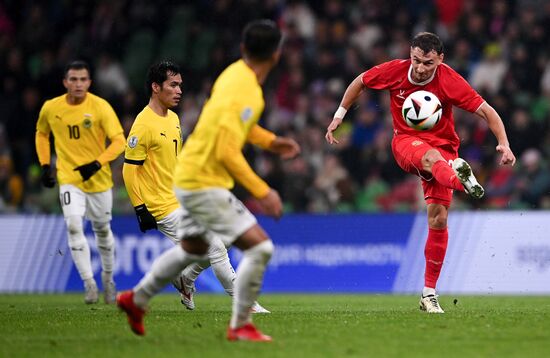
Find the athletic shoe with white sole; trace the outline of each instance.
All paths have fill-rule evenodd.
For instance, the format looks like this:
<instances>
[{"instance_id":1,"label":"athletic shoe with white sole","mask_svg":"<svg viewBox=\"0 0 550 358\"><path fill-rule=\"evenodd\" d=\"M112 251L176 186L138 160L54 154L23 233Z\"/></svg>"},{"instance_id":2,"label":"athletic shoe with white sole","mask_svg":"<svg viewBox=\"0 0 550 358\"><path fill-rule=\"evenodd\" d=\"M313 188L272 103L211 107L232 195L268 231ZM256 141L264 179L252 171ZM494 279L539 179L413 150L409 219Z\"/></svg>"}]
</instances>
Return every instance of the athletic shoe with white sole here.
<instances>
[{"instance_id":1,"label":"athletic shoe with white sole","mask_svg":"<svg viewBox=\"0 0 550 358\"><path fill-rule=\"evenodd\" d=\"M256 314L267 314L271 313L271 312L263 307L256 301L255 301L252 306L250 310L251 313Z\"/></svg>"},{"instance_id":2,"label":"athletic shoe with white sole","mask_svg":"<svg viewBox=\"0 0 550 358\"><path fill-rule=\"evenodd\" d=\"M112 273L108 273L102 272L101 274L102 284L104 292L104 302L107 304L112 304L116 302L116 287L115 283L113 279Z\"/></svg>"},{"instance_id":3,"label":"athletic shoe with white sole","mask_svg":"<svg viewBox=\"0 0 550 358\"><path fill-rule=\"evenodd\" d=\"M179 277L172 281L172 285L180 292L181 302L188 310L194 310L195 306L194 302L193 295L196 290L193 282L182 275L179 276Z\"/></svg>"},{"instance_id":4,"label":"athletic shoe with white sole","mask_svg":"<svg viewBox=\"0 0 550 358\"><path fill-rule=\"evenodd\" d=\"M440 307L438 299L439 295L428 295L426 296L421 296L421 298L419 304L420 306L420 310L425 311L428 313L444 313L443 309Z\"/></svg>"},{"instance_id":5,"label":"athletic shoe with white sole","mask_svg":"<svg viewBox=\"0 0 550 358\"><path fill-rule=\"evenodd\" d=\"M84 302L87 304L94 304L98 302L99 300L99 294L98 289L96 284L93 280L90 282L86 282L84 286L85 286L85 293Z\"/></svg>"},{"instance_id":6,"label":"athletic shoe with white sole","mask_svg":"<svg viewBox=\"0 0 550 358\"><path fill-rule=\"evenodd\" d=\"M478 182L474 175L472 170L470 166L466 161L461 158L457 158L452 162L452 167L461 183L462 183L464 187L466 192L475 199L479 199L483 197L484 193L484 189Z\"/></svg>"}]
</instances>

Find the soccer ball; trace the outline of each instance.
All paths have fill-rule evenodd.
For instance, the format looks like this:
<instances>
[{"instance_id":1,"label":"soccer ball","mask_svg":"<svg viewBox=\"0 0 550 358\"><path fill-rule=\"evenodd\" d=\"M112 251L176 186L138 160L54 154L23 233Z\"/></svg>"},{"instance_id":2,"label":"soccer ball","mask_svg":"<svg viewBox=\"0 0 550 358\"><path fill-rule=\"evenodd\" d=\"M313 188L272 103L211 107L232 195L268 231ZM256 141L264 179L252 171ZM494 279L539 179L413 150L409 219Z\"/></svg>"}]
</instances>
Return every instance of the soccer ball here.
<instances>
[{"instance_id":1,"label":"soccer ball","mask_svg":"<svg viewBox=\"0 0 550 358\"><path fill-rule=\"evenodd\" d=\"M404 119L408 126L416 130L423 131L431 129L438 123L442 115L442 107L438 98L431 92L421 90L411 93L405 100L402 109L402 114Z\"/></svg>"}]
</instances>

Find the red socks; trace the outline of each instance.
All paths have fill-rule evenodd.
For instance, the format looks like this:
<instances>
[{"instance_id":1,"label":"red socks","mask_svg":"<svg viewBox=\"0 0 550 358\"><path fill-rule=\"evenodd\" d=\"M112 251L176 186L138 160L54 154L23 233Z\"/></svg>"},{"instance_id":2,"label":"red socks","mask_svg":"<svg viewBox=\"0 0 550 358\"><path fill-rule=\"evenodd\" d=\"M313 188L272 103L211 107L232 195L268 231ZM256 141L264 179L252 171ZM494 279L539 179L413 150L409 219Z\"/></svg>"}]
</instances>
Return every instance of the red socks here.
<instances>
[{"instance_id":1,"label":"red socks","mask_svg":"<svg viewBox=\"0 0 550 358\"><path fill-rule=\"evenodd\" d=\"M442 160L440 160L433 164L432 169L432 174L436 181L444 186L455 190L462 191L465 189L453 170L448 164L448 163Z\"/></svg>"},{"instance_id":2,"label":"red socks","mask_svg":"<svg viewBox=\"0 0 550 358\"><path fill-rule=\"evenodd\" d=\"M425 248L425 257L426 261L425 276L425 287L435 288L439 277L446 252L448 240L448 232L447 228L441 229L437 229L429 228L428 236Z\"/></svg>"}]
</instances>

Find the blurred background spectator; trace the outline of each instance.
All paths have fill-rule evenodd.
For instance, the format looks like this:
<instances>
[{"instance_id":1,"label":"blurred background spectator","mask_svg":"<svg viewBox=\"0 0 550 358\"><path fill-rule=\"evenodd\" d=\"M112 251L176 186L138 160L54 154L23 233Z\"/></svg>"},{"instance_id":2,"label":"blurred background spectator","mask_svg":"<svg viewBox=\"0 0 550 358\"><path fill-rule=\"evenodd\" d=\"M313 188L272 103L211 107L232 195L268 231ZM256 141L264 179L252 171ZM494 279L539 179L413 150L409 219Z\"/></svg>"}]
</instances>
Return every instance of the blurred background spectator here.
<instances>
[{"instance_id":1,"label":"blurred background spectator","mask_svg":"<svg viewBox=\"0 0 550 358\"><path fill-rule=\"evenodd\" d=\"M398 168L390 154L391 126L387 94L370 91L349 112L339 134L341 145L329 147L322 138L345 88L354 77L374 65L392 58L408 58L410 38L418 31L433 31L440 35L446 46L445 60L467 79L500 113L507 128L512 148L520 161L513 169L499 167L494 148L496 144L483 121L476 116L459 111L455 112L457 129L462 141L461 155L471 162L487 189L486 198L475 203L459 192L453 205L461 209L550 208L550 46L550 1L507 0L426 0L422 1L334 0L252 0L150 1L140 0L60 1L23 1L5 0L0 5L0 212L56 212L58 197L40 189L33 137L38 111L43 101L63 93L61 79L63 67L69 60L84 59L92 65L92 91L110 100L127 132L137 112L147 103L142 83L147 68L155 59L170 58L183 67L184 101L178 110L185 138L191 132L214 79L222 69L238 57L240 33L244 24L251 19L266 17L277 21L284 30L286 42L281 63L265 84L266 108L261 124L277 133L295 137L303 147L303 156L288 162L250 148L246 152L257 169L281 194L286 203L285 210L294 212L407 211L421 210L423 206L419 183ZM120 214L133 212L120 178L121 159L112 164L115 183L113 211ZM236 192L254 211L260 210L253 200L237 187Z\"/></svg>"}]
</instances>

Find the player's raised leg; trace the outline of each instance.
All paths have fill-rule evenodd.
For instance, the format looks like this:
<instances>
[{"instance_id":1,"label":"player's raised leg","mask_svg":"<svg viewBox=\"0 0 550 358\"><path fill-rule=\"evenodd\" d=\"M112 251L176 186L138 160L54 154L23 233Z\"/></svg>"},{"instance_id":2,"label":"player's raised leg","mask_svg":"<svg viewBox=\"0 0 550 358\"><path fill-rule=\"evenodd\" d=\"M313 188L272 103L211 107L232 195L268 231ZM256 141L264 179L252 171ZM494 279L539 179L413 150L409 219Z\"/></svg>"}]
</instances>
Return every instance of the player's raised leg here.
<instances>
[{"instance_id":1,"label":"player's raised leg","mask_svg":"<svg viewBox=\"0 0 550 358\"><path fill-rule=\"evenodd\" d=\"M452 168L456 174L457 177L460 181L464 187L465 191L474 198L479 199L484 196L484 191L483 187L479 184L469 164L465 160L461 158L456 158L452 164Z\"/></svg>"}]
</instances>

